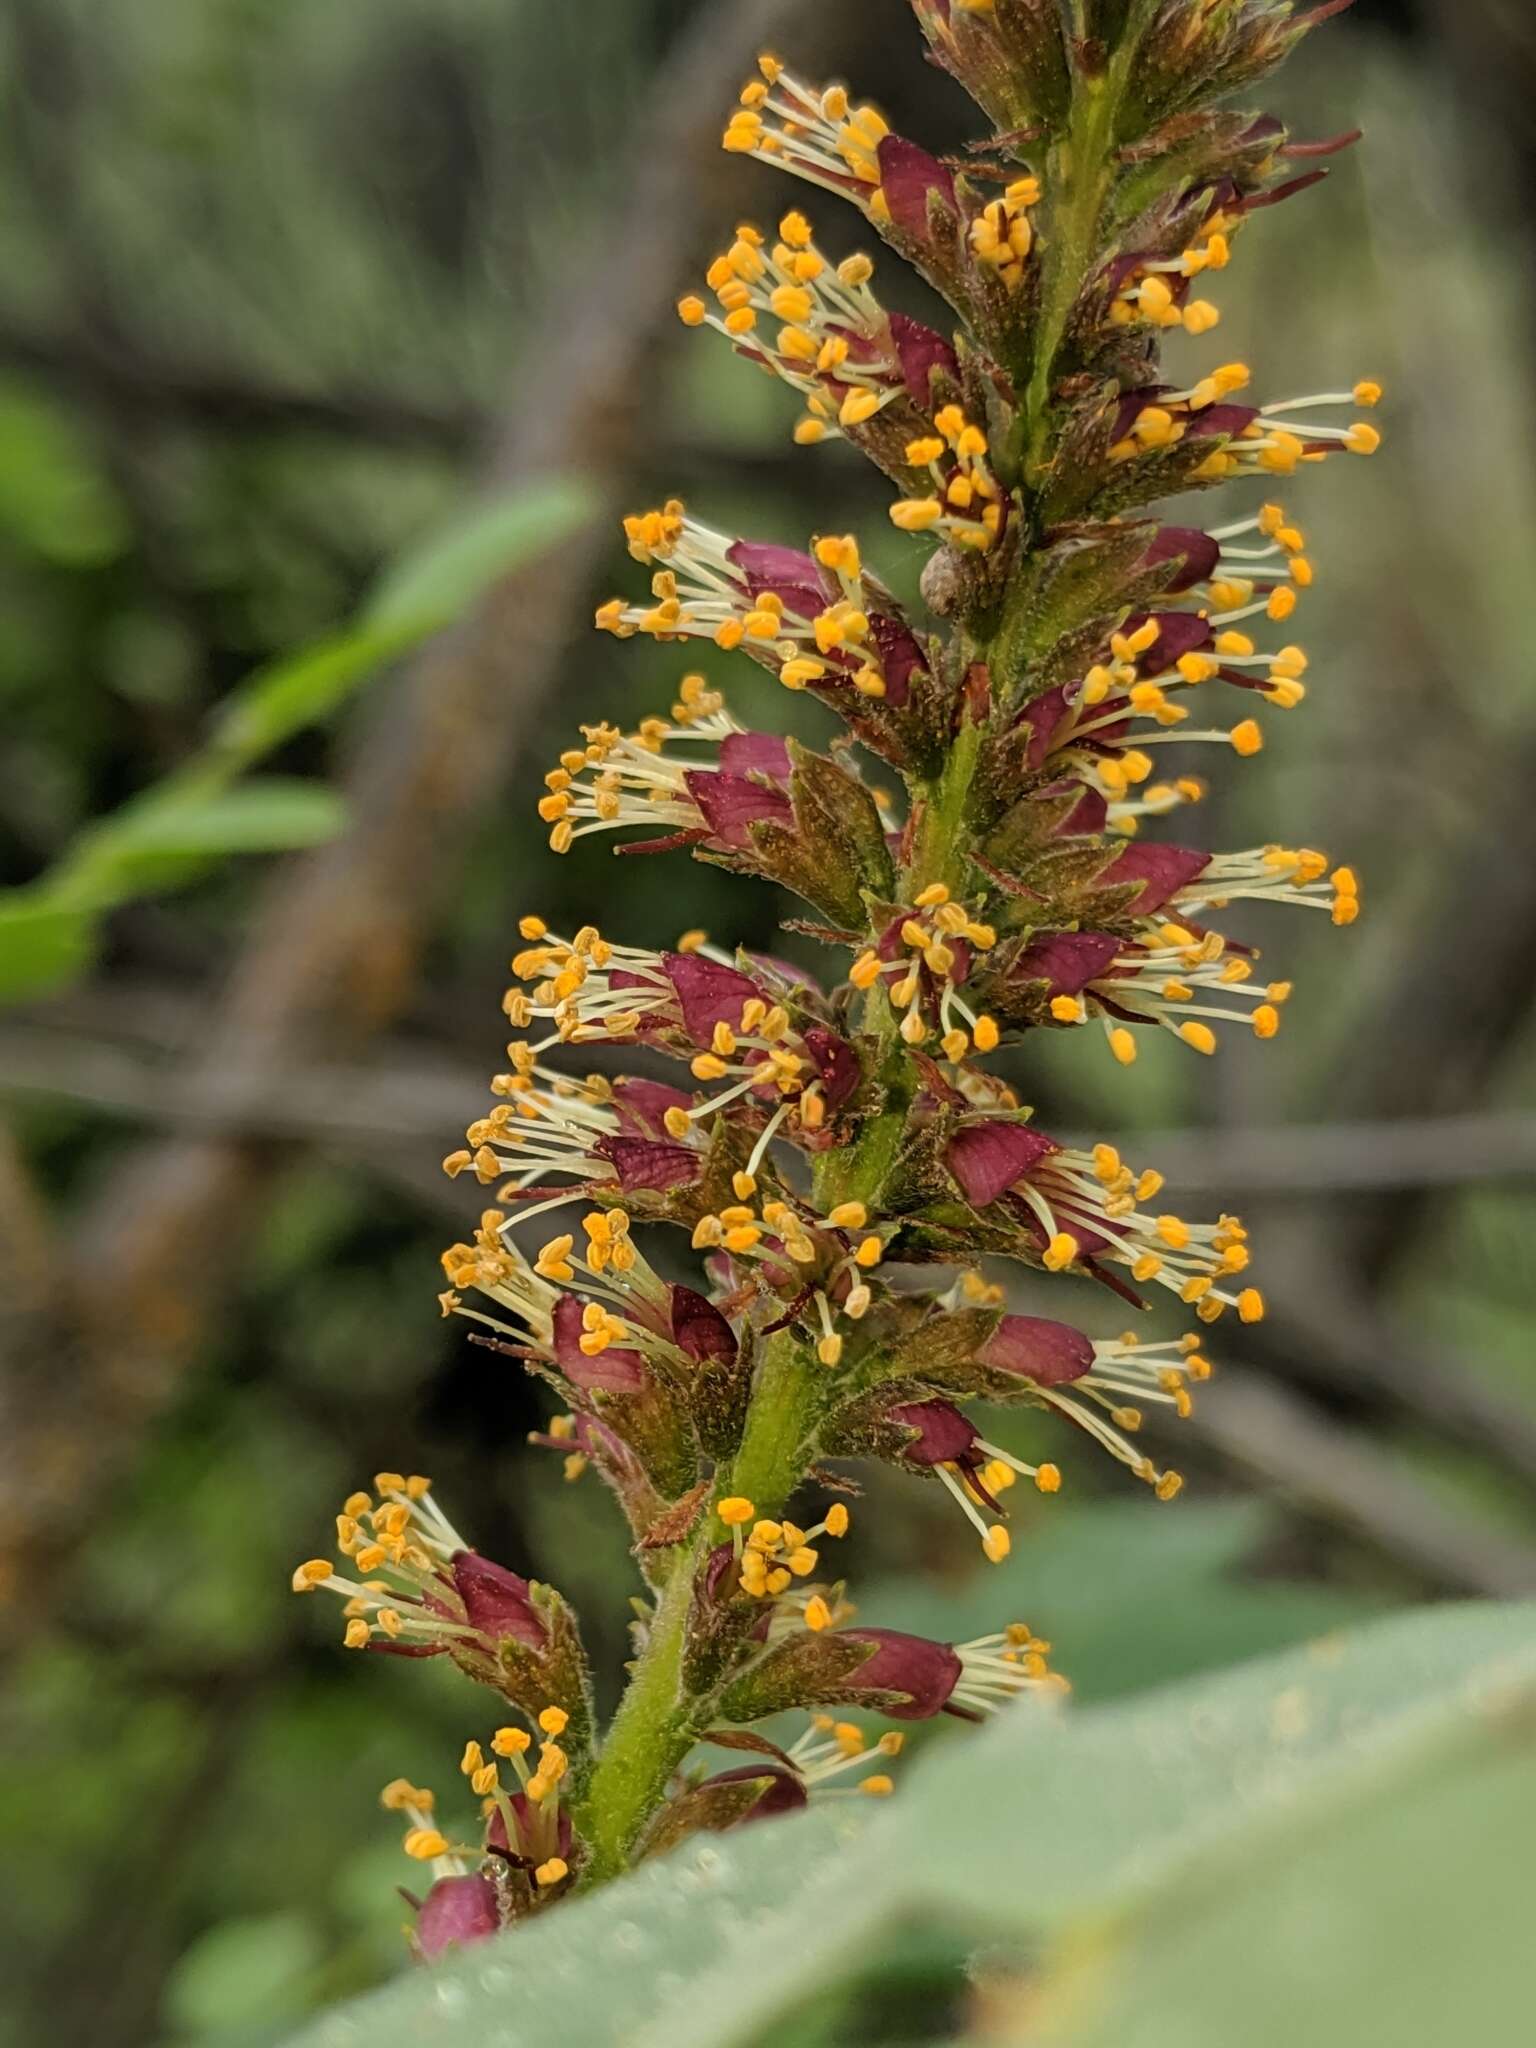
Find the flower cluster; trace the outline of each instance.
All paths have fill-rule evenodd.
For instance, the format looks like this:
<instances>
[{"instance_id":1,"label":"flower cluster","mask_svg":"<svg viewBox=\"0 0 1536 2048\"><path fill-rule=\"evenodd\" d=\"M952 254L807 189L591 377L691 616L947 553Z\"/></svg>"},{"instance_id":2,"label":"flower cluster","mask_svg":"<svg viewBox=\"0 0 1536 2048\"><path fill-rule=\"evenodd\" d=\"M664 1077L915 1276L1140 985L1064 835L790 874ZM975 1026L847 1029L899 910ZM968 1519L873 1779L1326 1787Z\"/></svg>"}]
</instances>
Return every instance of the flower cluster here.
<instances>
[{"instance_id":1,"label":"flower cluster","mask_svg":"<svg viewBox=\"0 0 1536 2048\"><path fill-rule=\"evenodd\" d=\"M971 1717L1062 1686L1027 1626L956 1646L862 1624L830 1562L850 1526L844 1467L871 1459L946 1489L994 1563L1009 1554L1009 1490L1058 1491L1062 1466L1028 1463L981 1433L971 1404L1022 1405L1069 1426L1168 1501L1183 1483L1140 1440L1150 1411L1184 1417L1210 1368L1199 1326L1263 1316L1239 1218L1188 1219L1164 1205L1159 1173L1048 1135L994 1062L1041 1031L1093 1029L1123 1065L1152 1032L1210 1056L1223 1029L1275 1037L1291 983L1259 975L1254 947L1212 920L1250 899L1358 916L1357 877L1315 849L1274 843L1218 854L1144 831L1205 794L1182 748L1259 752L1263 713L1302 704L1308 660L1282 633L1314 579L1304 537L1270 481L1376 445L1377 386L1251 405L1246 364L1165 370L1160 352L1217 324L1209 287L1253 213L1313 183L1332 144L1293 144L1277 121L1219 108L1332 11L1270 0L1074 8L1075 35L1055 0L913 0L932 49L995 124L963 170L893 132L878 111L763 56L723 139L844 200L953 310L947 334L886 307L867 251L833 264L802 211L738 229L678 312L796 391L801 444L847 440L890 479L892 526L927 550L920 618L901 606L848 533L762 541L716 530L674 498L624 521L629 552L651 581L600 606L599 628L741 654L826 707L839 729L823 750L739 723L712 679L690 669L666 715L580 728L539 802L555 852L607 830L626 856L675 849L793 892L832 963L823 974L687 933L666 951L524 917L504 1012L514 1034L490 1107L444 1164L489 1192L476 1229L444 1255L443 1310L549 1387L555 1412L534 1439L613 1490L648 1586L628 1696L600 1739L578 1630L560 1596L480 1557L443 1516L425 1479L384 1473L338 1517L339 1564L304 1563L294 1585L341 1595L347 1645L390 1654L445 1655L498 1695L495 1730L463 1752L478 1823L450 1837L426 1792L399 1782L384 1795L435 1878L416 1925L424 1954L489 1932L686 1837L797 1808L832 1778L883 1794L901 1738L840 1717ZM1172 1296L1187 1327L1149 1337L1012 1312L994 1260L1033 1269L1076 1300L1085 1281L1138 1313ZM1169 525L1149 509L1163 496L1253 480L1255 497L1222 523ZM651 1226L680 1229L701 1261L686 1284L650 1262ZM752 1725L794 1711L812 1720L787 1748ZM710 1745L748 1754L723 1771L695 1757Z\"/></svg>"}]
</instances>

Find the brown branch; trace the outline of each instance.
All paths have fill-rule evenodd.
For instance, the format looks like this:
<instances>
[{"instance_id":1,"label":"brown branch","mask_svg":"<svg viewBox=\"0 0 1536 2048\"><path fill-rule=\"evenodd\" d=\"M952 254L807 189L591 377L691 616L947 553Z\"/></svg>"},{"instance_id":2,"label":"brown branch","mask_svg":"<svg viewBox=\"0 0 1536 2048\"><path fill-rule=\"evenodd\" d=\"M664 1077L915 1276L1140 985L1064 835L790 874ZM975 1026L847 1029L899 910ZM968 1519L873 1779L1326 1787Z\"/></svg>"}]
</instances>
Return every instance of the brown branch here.
<instances>
[{"instance_id":1,"label":"brown branch","mask_svg":"<svg viewBox=\"0 0 1536 2048\"><path fill-rule=\"evenodd\" d=\"M225 1070L205 1068L186 1078L162 1053L166 1035L185 1043L193 1006L171 1001L155 1005L156 1029L138 1045L126 1041L119 1016L111 1039L99 1014L74 1031L66 1018L44 1023L16 1019L0 1026L0 1093L56 1100L157 1127L324 1144L343 1142L418 1149L449 1140L485 1092L482 1073L391 1043L361 1066L292 1065L255 1100ZM1231 1126L1208 1132L1139 1132L1124 1145L1156 1164L1179 1194L1237 1200L1279 1195L1345 1198L1376 1191L1480 1185L1536 1178L1536 1114L1482 1112L1367 1124ZM1093 1141L1067 1132L1064 1142L1084 1145Z\"/></svg>"},{"instance_id":2,"label":"brown branch","mask_svg":"<svg viewBox=\"0 0 1536 2048\"><path fill-rule=\"evenodd\" d=\"M476 445L487 423L470 403L434 403L414 395L364 387L306 389L270 383L256 369L178 358L119 334L106 341L90 331L31 329L0 308L0 364L34 374L88 403L150 415L162 423L193 425L202 430L228 434L304 432L456 455Z\"/></svg>"},{"instance_id":3,"label":"brown branch","mask_svg":"<svg viewBox=\"0 0 1536 2048\"><path fill-rule=\"evenodd\" d=\"M1368 1439L1325 1420L1307 1402L1261 1374L1236 1369L1217 1385L1202 1390L1192 1426L1209 1445L1301 1508L1353 1532L1377 1550L1405 1564L1430 1587L1446 1593L1509 1596L1536 1591L1536 1549L1444 1505Z\"/></svg>"},{"instance_id":4,"label":"brown branch","mask_svg":"<svg viewBox=\"0 0 1536 2048\"><path fill-rule=\"evenodd\" d=\"M342 841L286 866L273 886L222 999L211 1013L190 1085L213 1078L249 1116L297 1062L364 1044L397 1017L411 994L427 932L485 804L505 780L531 706L546 688L607 536L594 529L491 590L459 628L435 641L372 709L373 715L344 787L354 825ZM65 1442L97 1487L120 1471L195 1359L265 1170L261 1153L233 1140L183 1139L152 1145L109 1180L80 1229L94 1267L80 1352L18 1412L0 1507L0 1557L30 1593L10 1624L45 1610L39 1579L63 1558L78 1528L78 1486L63 1493L47 1479ZM484 488L505 493L524 479L573 470L611 489L622 476L649 353L669 310L673 282L717 187L718 111L760 40L777 32L805 0L731 0L708 11L668 63L653 102L620 147L633 171L598 264L584 243L573 252L570 274L553 293L545 332L524 354L504 430L484 467Z\"/></svg>"}]
</instances>

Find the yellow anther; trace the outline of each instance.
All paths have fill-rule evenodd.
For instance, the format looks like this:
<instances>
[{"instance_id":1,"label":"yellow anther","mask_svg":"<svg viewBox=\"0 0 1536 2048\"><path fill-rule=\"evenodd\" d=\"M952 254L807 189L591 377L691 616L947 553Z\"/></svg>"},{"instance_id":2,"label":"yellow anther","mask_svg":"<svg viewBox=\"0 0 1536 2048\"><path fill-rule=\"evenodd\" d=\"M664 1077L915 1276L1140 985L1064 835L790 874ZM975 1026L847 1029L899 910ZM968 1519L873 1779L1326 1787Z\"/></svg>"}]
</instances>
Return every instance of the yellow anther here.
<instances>
[{"instance_id":1,"label":"yellow anther","mask_svg":"<svg viewBox=\"0 0 1536 2048\"><path fill-rule=\"evenodd\" d=\"M291 1584L293 1591L301 1593L311 1592L331 1578L334 1566L326 1559L311 1559L300 1565L292 1575Z\"/></svg>"},{"instance_id":2,"label":"yellow anther","mask_svg":"<svg viewBox=\"0 0 1536 2048\"><path fill-rule=\"evenodd\" d=\"M1263 744L1263 732L1257 721L1250 718L1242 721L1231 730L1230 739L1233 748L1242 757L1251 757L1261 751Z\"/></svg>"},{"instance_id":3,"label":"yellow anther","mask_svg":"<svg viewBox=\"0 0 1536 2048\"><path fill-rule=\"evenodd\" d=\"M402 1846L406 1855L417 1861L430 1861L449 1853L449 1844L446 1838L435 1829L413 1828L407 1832Z\"/></svg>"},{"instance_id":4,"label":"yellow anther","mask_svg":"<svg viewBox=\"0 0 1536 2048\"><path fill-rule=\"evenodd\" d=\"M525 1754L531 1746L532 1739L528 1732L520 1727L505 1726L496 1730L490 1746L499 1757L510 1758Z\"/></svg>"},{"instance_id":5,"label":"yellow anther","mask_svg":"<svg viewBox=\"0 0 1536 2048\"><path fill-rule=\"evenodd\" d=\"M831 1625L832 1617L831 1611L825 1599L819 1595L814 1595L807 1601L804 1612L804 1618L807 1628L814 1632L822 1632Z\"/></svg>"},{"instance_id":6,"label":"yellow anther","mask_svg":"<svg viewBox=\"0 0 1536 2048\"><path fill-rule=\"evenodd\" d=\"M753 1519L756 1511L753 1503L743 1496L727 1496L717 1503L716 1512L719 1519L729 1527L741 1526Z\"/></svg>"},{"instance_id":7,"label":"yellow anther","mask_svg":"<svg viewBox=\"0 0 1536 2048\"><path fill-rule=\"evenodd\" d=\"M557 1856L549 1859L537 1866L534 1872L535 1881L542 1888L548 1888L562 1881L568 1874L568 1866L564 1859Z\"/></svg>"},{"instance_id":8,"label":"yellow anther","mask_svg":"<svg viewBox=\"0 0 1536 2048\"><path fill-rule=\"evenodd\" d=\"M982 1543L983 1552L991 1563L1001 1563L1009 1555L1012 1543L1007 1530L1001 1523L994 1523L987 1530Z\"/></svg>"},{"instance_id":9,"label":"yellow anther","mask_svg":"<svg viewBox=\"0 0 1536 2048\"><path fill-rule=\"evenodd\" d=\"M1255 1323L1264 1319L1265 1307L1262 1295L1258 1289L1250 1287L1241 1291L1238 1297L1237 1304L1240 1321L1247 1323Z\"/></svg>"},{"instance_id":10,"label":"yellow anther","mask_svg":"<svg viewBox=\"0 0 1536 2048\"><path fill-rule=\"evenodd\" d=\"M1215 1053L1217 1040L1214 1033L1209 1026L1197 1020L1189 1020L1177 1026L1178 1034L1183 1041L1201 1054L1208 1055Z\"/></svg>"},{"instance_id":11,"label":"yellow anther","mask_svg":"<svg viewBox=\"0 0 1536 2048\"><path fill-rule=\"evenodd\" d=\"M827 1222L836 1228L859 1229L866 1223L868 1213L865 1205L858 1201L848 1201L836 1205L827 1215Z\"/></svg>"},{"instance_id":12,"label":"yellow anther","mask_svg":"<svg viewBox=\"0 0 1536 2048\"><path fill-rule=\"evenodd\" d=\"M1070 1233L1058 1232L1051 1237L1042 1257L1042 1262L1048 1271L1061 1271L1070 1266L1080 1255L1080 1244Z\"/></svg>"},{"instance_id":13,"label":"yellow anther","mask_svg":"<svg viewBox=\"0 0 1536 2048\"><path fill-rule=\"evenodd\" d=\"M973 1034L976 1051L983 1053L989 1053L997 1048L999 1041L999 1028L991 1017L984 1015L977 1018Z\"/></svg>"},{"instance_id":14,"label":"yellow anther","mask_svg":"<svg viewBox=\"0 0 1536 2048\"><path fill-rule=\"evenodd\" d=\"M1047 1462L1037 1468L1034 1479L1036 1489L1045 1494L1053 1494L1060 1490L1061 1476L1059 1469L1054 1463Z\"/></svg>"},{"instance_id":15,"label":"yellow anther","mask_svg":"<svg viewBox=\"0 0 1536 2048\"><path fill-rule=\"evenodd\" d=\"M547 1736L556 1737L563 1733L569 1724L569 1716L566 1711L555 1705L549 1705L538 1715L538 1726Z\"/></svg>"},{"instance_id":16,"label":"yellow anther","mask_svg":"<svg viewBox=\"0 0 1536 2048\"><path fill-rule=\"evenodd\" d=\"M841 1538L846 1534L850 1524L850 1514L846 1506L841 1503L834 1503L827 1511L824 1521L825 1533L835 1538Z\"/></svg>"}]
</instances>

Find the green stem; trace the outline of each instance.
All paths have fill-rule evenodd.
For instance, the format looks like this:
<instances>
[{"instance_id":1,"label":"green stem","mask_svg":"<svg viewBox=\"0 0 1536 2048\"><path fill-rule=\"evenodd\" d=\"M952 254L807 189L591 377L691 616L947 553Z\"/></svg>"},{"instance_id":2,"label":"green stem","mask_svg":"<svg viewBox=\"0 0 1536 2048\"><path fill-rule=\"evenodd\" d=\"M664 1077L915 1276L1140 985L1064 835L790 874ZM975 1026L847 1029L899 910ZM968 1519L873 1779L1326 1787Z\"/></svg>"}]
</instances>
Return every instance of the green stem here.
<instances>
[{"instance_id":1,"label":"green stem","mask_svg":"<svg viewBox=\"0 0 1536 2048\"><path fill-rule=\"evenodd\" d=\"M667 1781L695 1739L681 1680L681 1663L695 1574L711 1524L707 1521L692 1543L677 1554L670 1577L661 1591L645 1642L607 1736L576 1819L588 1856L580 1877L583 1889L605 1881L625 1869L636 1837L663 1794Z\"/></svg>"},{"instance_id":2,"label":"green stem","mask_svg":"<svg viewBox=\"0 0 1536 2048\"><path fill-rule=\"evenodd\" d=\"M814 1433L827 1379L826 1371L809 1358L805 1345L786 1330L768 1339L759 1363L741 1445L719 1490L751 1500L759 1513L773 1518L780 1512L814 1456Z\"/></svg>"}]
</instances>

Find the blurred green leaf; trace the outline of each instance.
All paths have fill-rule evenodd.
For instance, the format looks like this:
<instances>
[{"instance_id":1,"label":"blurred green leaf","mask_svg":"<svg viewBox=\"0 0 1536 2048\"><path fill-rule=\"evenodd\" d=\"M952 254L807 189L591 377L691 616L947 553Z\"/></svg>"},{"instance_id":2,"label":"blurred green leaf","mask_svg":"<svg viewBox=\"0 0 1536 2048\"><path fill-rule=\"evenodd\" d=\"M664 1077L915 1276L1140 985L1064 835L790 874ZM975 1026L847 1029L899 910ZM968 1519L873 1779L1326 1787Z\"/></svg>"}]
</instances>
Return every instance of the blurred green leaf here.
<instances>
[{"instance_id":1,"label":"blurred green leaf","mask_svg":"<svg viewBox=\"0 0 1536 2048\"><path fill-rule=\"evenodd\" d=\"M0 999L15 1000L45 995L72 980L88 966L94 951L95 922L87 911L53 904L31 892L18 890L0 895Z\"/></svg>"},{"instance_id":2,"label":"blurred green leaf","mask_svg":"<svg viewBox=\"0 0 1536 2048\"><path fill-rule=\"evenodd\" d=\"M1319 1585L1241 1576L1239 1568L1262 1544L1277 1520L1273 1508L1257 1501L1183 1501L1169 1513L1148 1496L1087 1503L1046 1519L1019 1540L1004 1566L980 1571L959 1587L935 1584L910 1573L863 1586L860 1613L869 1622L959 1641L988 1631L1000 1612L1017 1614L1054 1643L1054 1657L1081 1702L1095 1702L1257 1656L1371 1618L1381 1605L1362 1594Z\"/></svg>"},{"instance_id":3,"label":"blurred green leaf","mask_svg":"<svg viewBox=\"0 0 1536 2048\"><path fill-rule=\"evenodd\" d=\"M278 748L298 732L329 717L364 679L389 660L419 643L430 629L419 620L386 628L361 628L347 631L261 668L226 701L219 714L210 749L222 768L233 761L251 761Z\"/></svg>"},{"instance_id":4,"label":"blurred green leaf","mask_svg":"<svg viewBox=\"0 0 1536 2048\"><path fill-rule=\"evenodd\" d=\"M1310 1836L1321 1816L1407 1771L1484 1745L1493 1709L1536 1708L1536 1606L1471 1604L1406 1615L1355 1634L1113 1706L1057 1715L1018 1706L913 1770L900 1798L860 1830L858 1812L834 1807L684 1849L535 1925L401 1983L308 2029L301 2048L326 2048L366 2037L378 2048L403 2048L450 2023L456 2048L532 2048L551 2039L581 2040L586 2048L725 2048L758 2040L777 2017L856 1969L903 1921L944 1919L974 1938L1038 1942L1177 1895L1205 1869L1246 1870Z\"/></svg>"},{"instance_id":5,"label":"blurred green leaf","mask_svg":"<svg viewBox=\"0 0 1536 2048\"><path fill-rule=\"evenodd\" d=\"M395 629L425 620L441 623L455 616L496 579L553 548L592 516L595 502L588 486L577 478L554 478L530 483L453 521L400 558L383 573L363 611L362 624L375 630Z\"/></svg>"},{"instance_id":6,"label":"blurred green leaf","mask_svg":"<svg viewBox=\"0 0 1536 2048\"><path fill-rule=\"evenodd\" d=\"M117 869L162 855L200 856L284 850L321 843L343 830L347 815L341 799L325 783L291 778L252 778L228 790L166 797L128 806L94 835L93 862Z\"/></svg>"},{"instance_id":7,"label":"blurred green leaf","mask_svg":"<svg viewBox=\"0 0 1536 2048\"><path fill-rule=\"evenodd\" d=\"M45 560L69 568L92 568L115 560L127 546L128 528L121 508L76 417L65 406L28 384L7 378L0 387L0 531Z\"/></svg>"},{"instance_id":8,"label":"blurred green leaf","mask_svg":"<svg viewBox=\"0 0 1536 2048\"><path fill-rule=\"evenodd\" d=\"M299 1913L284 1912L225 1921L209 1930L179 1960L166 1988L165 2011L170 2022L190 2034L215 2036L290 2019L304 2008L307 1980L325 1959L319 1931Z\"/></svg>"}]
</instances>

